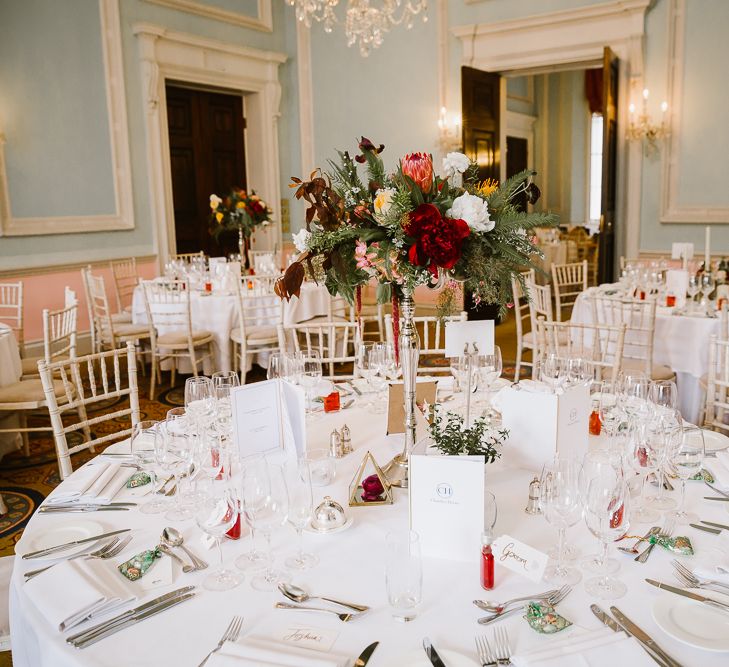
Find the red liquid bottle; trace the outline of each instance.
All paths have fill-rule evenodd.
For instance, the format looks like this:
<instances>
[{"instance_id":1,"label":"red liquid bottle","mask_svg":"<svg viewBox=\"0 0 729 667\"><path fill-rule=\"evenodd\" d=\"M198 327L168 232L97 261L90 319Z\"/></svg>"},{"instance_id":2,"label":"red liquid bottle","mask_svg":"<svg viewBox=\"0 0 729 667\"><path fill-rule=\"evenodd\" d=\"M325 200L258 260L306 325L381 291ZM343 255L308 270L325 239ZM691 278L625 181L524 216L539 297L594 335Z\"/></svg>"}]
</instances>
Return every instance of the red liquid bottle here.
<instances>
[{"instance_id":1,"label":"red liquid bottle","mask_svg":"<svg viewBox=\"0 0 729 667\"><path fill-rule=\"evenodd\" d=\"M482 536L481 563L481 585L483 589L490 590L494 588L494 556L492 552L492 537L484 533Z\"/></svg>"},{"instance_id":2,"label":"red liquid bottle","mask_svg":"<svg viewBox=\"0 0 729 667\"><path fill-rule=\"evenodd\" d=\"M595 436L599 436L601 432L601 423L599 415L599 409L597 403L593 402L592 410L589 419L589 433Z\"/></svg>"},{"instance_id":3,"label":"red liquid bottle","mask_svg":"<svg viewBox=\"0 0 729 667\"><path fill-rule=\"evenodd\" d=\"M240 511L238 511L234 525L231 528L226 534L230 539L236 540L240 539L241 535L241 515Z\"/></svg>"}]
</instances>

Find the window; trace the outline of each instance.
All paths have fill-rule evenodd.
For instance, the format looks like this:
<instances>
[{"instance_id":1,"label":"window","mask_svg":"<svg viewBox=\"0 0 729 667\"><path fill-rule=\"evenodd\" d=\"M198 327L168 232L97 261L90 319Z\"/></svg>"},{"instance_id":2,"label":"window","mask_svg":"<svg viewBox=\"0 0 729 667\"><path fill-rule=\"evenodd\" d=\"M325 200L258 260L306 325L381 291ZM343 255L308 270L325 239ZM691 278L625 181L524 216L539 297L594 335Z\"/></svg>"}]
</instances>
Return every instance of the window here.
<instances>
[{"instance_id":1,"label":"window","mask_svg":"<svg viewBox=\"0 0 729 667\"><path fill-rule=\"evenodd\" d=\"M597 231L601 213L602 160L603 130L603 115L596 113L591 116L590 122L589 187L589 218L591 230Z\"/></svg>"}]
</instances>

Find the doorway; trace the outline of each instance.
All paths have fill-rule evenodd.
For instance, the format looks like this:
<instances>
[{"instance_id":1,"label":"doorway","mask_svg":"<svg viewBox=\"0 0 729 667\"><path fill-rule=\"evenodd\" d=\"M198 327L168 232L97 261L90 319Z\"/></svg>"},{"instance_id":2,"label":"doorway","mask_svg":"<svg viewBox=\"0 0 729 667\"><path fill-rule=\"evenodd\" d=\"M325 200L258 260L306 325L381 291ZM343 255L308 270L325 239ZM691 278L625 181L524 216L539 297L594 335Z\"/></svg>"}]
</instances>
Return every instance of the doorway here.
<instances>
[{"instance_id":1,"label":"doorway","mask_svg":"<svg viewBox=\"0 0 729 667\"><path fill-rule=\"evenodd\" d=\"M208 198L214 193L222 197L228 194L232 187L246 188L245 131L243 99L240 94L197 89L174 83L166 83L167 112L176 248L177 253L205 251L210 256L219 255L225 251L226 240L223 236L219 245L209 234L210 207Z\"/></svg>"}]
</instances>

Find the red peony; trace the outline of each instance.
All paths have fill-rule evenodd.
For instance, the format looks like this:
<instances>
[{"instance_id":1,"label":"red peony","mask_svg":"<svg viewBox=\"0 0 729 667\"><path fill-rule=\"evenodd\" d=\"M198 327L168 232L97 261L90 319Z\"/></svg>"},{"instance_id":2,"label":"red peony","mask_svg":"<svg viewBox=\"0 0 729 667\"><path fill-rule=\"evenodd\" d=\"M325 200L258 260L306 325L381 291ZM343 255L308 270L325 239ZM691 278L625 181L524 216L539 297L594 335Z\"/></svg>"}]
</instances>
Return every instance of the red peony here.
<instances>
[{"instance_id":1,"label":"red peony","mask_svg":"<svg viewBox=\"0 0 729 667\"><path fill-rule=\"evenodd\" d=\"M437 268L452 269L461 257L463 240L470 234L470 229L464 220L443 217L437 207L431 204L422 204L409 214L408 221L404 229L407 234L415 239L415 243L410 247L408 255L410 263L420 266L426 266L436 278L438 274Z\"/></svg>"},{"instance_id":2,"label":"red peony","mask_svg":"<svg viewBox=\"0 0 729 667\"><path fill-rule=\"evenodd\" d=\"M433 184L433 171L432 156L428 154L419 152L405 155L401 160L401 167L402 173L412 179L425 194L429 193Z\"/></svg>"}]
</instances>

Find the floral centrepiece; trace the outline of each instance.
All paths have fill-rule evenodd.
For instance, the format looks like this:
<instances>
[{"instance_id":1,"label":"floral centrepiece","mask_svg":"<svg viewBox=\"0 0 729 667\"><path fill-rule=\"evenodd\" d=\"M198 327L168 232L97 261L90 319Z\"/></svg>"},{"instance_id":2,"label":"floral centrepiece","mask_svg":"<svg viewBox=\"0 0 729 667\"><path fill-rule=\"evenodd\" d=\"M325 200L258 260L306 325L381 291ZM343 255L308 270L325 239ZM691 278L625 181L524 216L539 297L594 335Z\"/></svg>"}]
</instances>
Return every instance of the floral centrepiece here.
<instances>
[{"instance_id":1,"label":"floral centrepiece","mask_svg":"<svg viewBox=\"0 0 729 667\"><path fill-rule=\"evenodd\" d=\"M253 191L249 193L239 188L233 188L228 196L222 199L215 194L210 195L210 206L211 210L210 227L212 235L217 241L221 233L228 231L241 231L245 239L249 239L256 227L269 225L271 221L271 210L265 202Z\"/></svg>"},{"instance_id":2,"label":"floral centrepiece","mask_svg":"<svg viewBox=\"0 0 729 667\"><path fill-rule=\"evenodd\" d=\"M402 156L394 172L388 172L381 157L385 147L362 137L356 157L341 151L337 162L330 161L330 174L315 170L308 180L292 178L296 198L307 202L306 227L293 237L300 254L276 284L276 291L283 299L299 294L305 275L304 262L314 274L310 260L320 256L325 283L331 295L340 295L357 304L360 289L374 278L378 284L377 299L382 304L392 299L394 307L404 294L420 285L445 288L443 302L454 302L447 294L460 284L473 294L475 301L501 305L504 310L511 299L511 279L523 280L518 273L534 265L531 259L541 254L533 241L533 228L558 224L553 214L517 211L514 197L525 191L530 204L537 201L540 192L532 180L535 172L523 171L500 185L477 181L477 166L461 153L449 153L444 160L444 176L436 176L431 155L419 152ZM364 165L366 174L359 174L358 165Z\"/></svg>"}]
</instances>

